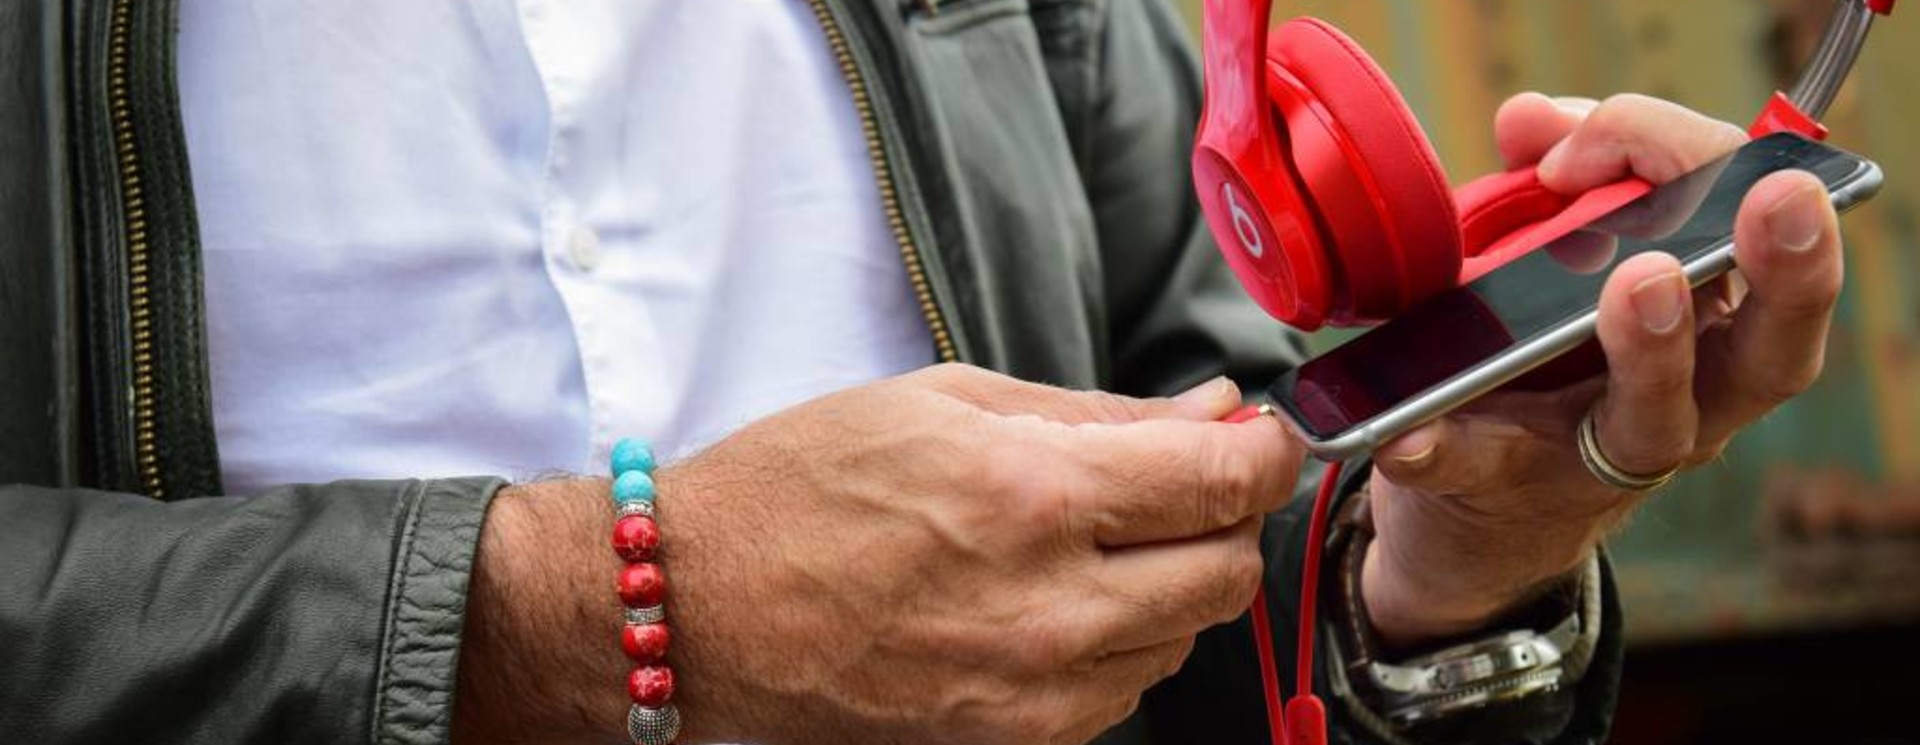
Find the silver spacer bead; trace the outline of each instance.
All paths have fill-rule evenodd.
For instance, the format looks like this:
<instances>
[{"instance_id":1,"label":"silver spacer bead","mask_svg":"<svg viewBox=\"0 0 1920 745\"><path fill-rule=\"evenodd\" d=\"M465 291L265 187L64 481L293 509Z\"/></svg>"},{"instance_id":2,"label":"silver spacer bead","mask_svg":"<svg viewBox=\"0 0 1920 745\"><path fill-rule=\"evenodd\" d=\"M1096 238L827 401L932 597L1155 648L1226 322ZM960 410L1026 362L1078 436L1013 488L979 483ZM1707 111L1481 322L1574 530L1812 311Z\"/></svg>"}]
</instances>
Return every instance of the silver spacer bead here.
<instances>
[{"instance_id":1,"label":"silver spacer bead","mask_svg":"<svg viewBox=\"0 0 1920 745\"><path fill-rule=\"evenodd\" d=\"M629 735L635 745L670 745L679 736L681 721L677 708L670 704L657 708L644 707L636 703L630 707L627 723Z\"/></svg>"},{"instance_id":2,"label":"silver spacer bead","mask_svg":"<svg viewBox=\"0 0 1920 745\"><path fill-rule=\"evenodd\" d=\"M618 512L621 517L636 515L655 517L655 508L653 503L645 501L631 501L620 503Z\"/></svg>"},{"instance_id":3,"label":"silver spacer bead","mask_svg":"<svg viewBox=\"0 0 1920 745\"><path fill-rule=\"evenodd\" d=\"M624 609L625 619L628 624L642 625L662 622L665 618L663 605L655 605L639 608L629 607Z\"/></svg>"}]
</instances>

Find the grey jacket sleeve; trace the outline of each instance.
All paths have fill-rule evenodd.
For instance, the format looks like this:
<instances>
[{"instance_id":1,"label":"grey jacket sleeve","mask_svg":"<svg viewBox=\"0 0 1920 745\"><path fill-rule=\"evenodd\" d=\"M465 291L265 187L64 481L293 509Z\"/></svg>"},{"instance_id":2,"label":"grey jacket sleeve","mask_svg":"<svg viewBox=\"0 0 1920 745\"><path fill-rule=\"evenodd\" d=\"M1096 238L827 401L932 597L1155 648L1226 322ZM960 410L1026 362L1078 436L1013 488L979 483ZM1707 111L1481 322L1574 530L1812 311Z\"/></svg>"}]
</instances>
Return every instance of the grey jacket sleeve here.
<instances>
[{"instance_id":1,"label":"grey jacket sleeve","mask_svg":"<svg viewBox=\"0 0 1920 745\"><path fill-rule=\"evenodd\" d=\"M207 498L165 503L134 495L0 485L0 674L0 730L10 742L136 742L446 743L469 573L487 505L502 482L488 478L429 481L342 482L323 486L289 486L247 498Z\"/></svg>"},{"instance_id":2,"label":"grey jacket sleeve","mask_svg":"<svg viewBox=\"0 0 1920 745\"><path fill-rule=\"evenodd\" d=\"M1165 395L1222 372L1236 379L1250 398L1260 396L1274 377L1306 356L1298 336L1261 312L1239 287L1212 240L1191 191L1189 158L1201 101L1198 64L1183 24L1165 0L1113 0L1107 7L1100 69L1084 141L1087 186L1098 224L1112 307L1114 390L1135 395ZM1147 695L1140 715L1101 739L1101 745L1169 745L1192 742L1253 745L1267 740L1250 623L1246 618L1202 634L1185 668ZM1451 743L1581 743L1602 741L1610 723L1619 676L1621 618L1609 573L1602 592L1602 630L1597 652L1581 684L1464 721L1462 727L1420 741ZM1310 468L1292 505L1269 519L1264 537L1281 670L1292 670L1293 617L1315 470ZM1333 671L1323 665L1318 678L1330 712L1333 742L1374 744L1379 740L1341 716L1342 706L1324 686Z\"/></svg>"}]
</instances>

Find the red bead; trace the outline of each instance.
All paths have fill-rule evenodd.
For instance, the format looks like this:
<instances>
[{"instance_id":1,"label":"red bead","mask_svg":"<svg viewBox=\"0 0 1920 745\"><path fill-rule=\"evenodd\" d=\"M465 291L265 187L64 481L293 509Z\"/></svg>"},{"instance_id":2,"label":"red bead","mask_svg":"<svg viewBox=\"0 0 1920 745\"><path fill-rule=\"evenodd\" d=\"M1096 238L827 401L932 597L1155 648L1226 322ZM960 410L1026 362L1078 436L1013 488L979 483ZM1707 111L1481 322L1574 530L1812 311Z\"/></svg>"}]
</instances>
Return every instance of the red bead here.
<instances>
[{"instance_id":1,"label":"red bead","mask_svg":"<svg viewBox=\"0 0 1920 745\"><path fill-rule=\"evenodd\" d=\"M670 635L666 625L658 623L640 625L630 624L624 626L621 635L622 648L630 658L639 663L648 664L658 662L666 655L670 639Z\"/></svg>"},{"instance_id":2,"label":"red bead","mask_svg":"<svg viewBox=\"0 0 1920 745\"><path fill-rule=\"evenodd\" d=\"M628 685L630 697L635 703L652 708L657 708L667 703L673 695L675 685L672 669L662 666L644 666L633 669L629 676Z\"/></svg>"},{"instance_id":3,"label":"red bead","mask_svg":"<svg viewBox=\"0 0 1920 745\"><path fill-rule=\"evenodd\" d=\"M660 542L661 534L657 524L652 518L642 515L630 515L617 520L612 539L613 548L623 559L633 562L651 561Z\"/></svg>"},{"instance_id":4,"label":"red bead","mask_svg":"<svg viewBox=\"0 0 1920 745\"><path fill-rule=\"evenodd\" d=\"M619 596L626 606L640 608L660 604L665 596L667 587L665 574L657 564L649 563L631 563L623 566L619 574L617 588Z\"/></svg>"}]
</instances>

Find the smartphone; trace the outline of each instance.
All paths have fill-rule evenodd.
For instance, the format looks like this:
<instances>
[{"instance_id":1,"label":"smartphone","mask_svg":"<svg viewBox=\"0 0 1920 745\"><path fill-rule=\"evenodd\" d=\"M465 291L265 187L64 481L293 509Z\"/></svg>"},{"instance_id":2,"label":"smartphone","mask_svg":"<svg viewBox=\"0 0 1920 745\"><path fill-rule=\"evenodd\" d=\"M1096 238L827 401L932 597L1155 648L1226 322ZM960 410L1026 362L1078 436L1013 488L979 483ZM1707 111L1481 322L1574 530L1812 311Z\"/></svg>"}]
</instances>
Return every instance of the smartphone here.
<instances>
[{"instance_id":1,"label":"smartphone","mask_svg":"<svg viewBox=\"0 0 1920 745\"><path fill-rule=\"evenodd\" d=\"M1269 403L1319 457L1336 461L1371 451L1393 438L1505 384L1581 345L1594 334L1600 289L1613 268L1635 254L1660 250L1677 257L1695 287L1733 268L1733 224L1738 207L1749 189L1767 174L1788 169L1808 170L1824 182L1837 209L1844 212L1871 197L1883 181L1879 167L1857 155L1786 133L1755 140L1727 156L1662 186L1467 284L1430 299L1287 372L1269 387Z\"/></svg>"}]
</instances>

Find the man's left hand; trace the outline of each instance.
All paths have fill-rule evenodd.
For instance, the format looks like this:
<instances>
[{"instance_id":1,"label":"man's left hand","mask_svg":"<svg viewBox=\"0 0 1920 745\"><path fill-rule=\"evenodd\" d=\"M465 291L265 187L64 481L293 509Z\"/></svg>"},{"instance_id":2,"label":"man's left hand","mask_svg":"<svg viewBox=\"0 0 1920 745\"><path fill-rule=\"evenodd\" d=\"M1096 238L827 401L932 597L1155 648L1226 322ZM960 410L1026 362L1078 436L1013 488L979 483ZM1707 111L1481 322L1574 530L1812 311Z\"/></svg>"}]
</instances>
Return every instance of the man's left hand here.
<instances>
[{"instance_id":1,"label":"man's left hand","mask_svg":"<svg viewBox=\"0 0 1920 745\"><path fill-rule=\"evenodd\" d=\"M1842 254L1835 213L1822 183L1806 172L1784 172L1762 179L1742 202L1735 227L1737 273L1691 291L1676 259L1658 252L1631 257L1611 274L1599 302L1598 336L1609 364L1606 376L1551 392L1496 392L1393 441L1377 452L1371 494L1376 537L1365 559L1361 586L1375 627L1389 645L1405 645L1473 632L1575 570L1646 495L1605 485L1584 467L1574 441L1581 419L1592 411L1601 453L1628 474L1653 474L1714 460L1738 430L1807 388L1820 372L1830 316L1842 283ZM1669 103L1640 96L1618 96L1601 103L1524 94L1507 101L1495 119L1496 140L1509 168L1538 163L1541 181L1554 190L1572 194L1633 175L1659 185L1739 147L1746 139L1739 129Z\"/></svg>"}]
</instances>

